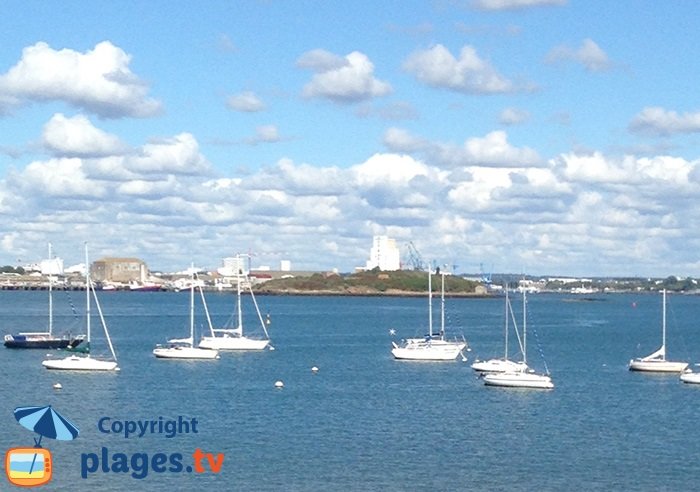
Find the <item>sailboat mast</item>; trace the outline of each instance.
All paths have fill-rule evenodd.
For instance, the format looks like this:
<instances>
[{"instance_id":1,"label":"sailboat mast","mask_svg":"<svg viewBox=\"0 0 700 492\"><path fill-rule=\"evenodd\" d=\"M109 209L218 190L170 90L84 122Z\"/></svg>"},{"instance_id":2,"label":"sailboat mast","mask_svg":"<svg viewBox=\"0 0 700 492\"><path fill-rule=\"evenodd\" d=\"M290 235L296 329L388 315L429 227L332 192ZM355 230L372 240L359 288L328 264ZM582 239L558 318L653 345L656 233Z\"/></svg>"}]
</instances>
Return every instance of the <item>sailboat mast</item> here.
<instances>
[{"instance_id":1,"label":"sailboat mast","mask_svg":"<svg viewBox=\"0 0 700 492\"><path fill-rule=\"evenodd\" d=\"M91 310L90 287L90 267L88 257L88 246L86 241L85 243L85 262L86 294L86 331L88 347L91 339Z\"/></svg>"},{"instance_id":2,"label":"sailboat mast","mask_svg":"<svg viewBox=\"0 0 700 492\"><path fill-rule=\"evenodd\" d=\"M441 337L444 337L445 331L445 274L441 271L441 332L440 330Z\"/></svg>"},{"instance_id":3,"label":"sailboat mast","mask_svg":"<svg viewBox=\"0 0 700 492\"><path fill-rule=\"evenodd\" d=\"M523 290L523 363L527 364L527 355L526 357L527 349L526 337L527 333L527 305L526 290Z\"/></svg>"},{"instance_id":4,"label":"sailboat mast","mask_svg":"<svg viewBox=\"0 0 700 492\"><path fill-rule=\"evenodd\" d=\"M663 303L662 312L662 340L663 356L665 360L665 355L666 333L666 289L663 289L662 292Z\"/></svg>"},{"instance_id":5,"label":"sailboat mast","mask_svg":"<svg viewBox=\"0 0 700 492\"><path fill-rule=\"evenodd\" d=\"M241 273L240 256L238 256L237 267L238 268L237 275L237 313L238 323L237 330L242 334L242 317L241 294Z\"/></svg>"},{"instance_id":6,"label":"sailboat mast","mask_svg":"<svg viewBox=\"0 0 700 492\"><path fill-rule=\"evenodd\" d=\"M509 317L509 300L508 285L506 282L505 287L505 324L504 331L505 347L504 360L508 360L508 339Z\"/></svg>"},{"instance_id":7,"label":"sailboat mast","mask_svg":"<svg viewBox=\"0 0 700 492\"><path fill-rule=\"evenodd\" d=\"M190 299L190 345L194 348L194 266L192 262L190 269L191 276Z\"/></svg>"},{"instance_id":8,"label":"sailboat mast","mask_svg":"<svg viewBox=\"0 0 700 492\"><path fill-rule=\"evenodd\" d=\"M430 265L428 268L428 290L429 296L428 294L429 306L429 335L432 340L432 327L433 323L432 318L432 286L431 279L432 273Z\"/></svg>"},{"instance_id":9,"label":"sailboat mast","mask_svg":"<svg viewBox=\"0 0 700 492\"><path fill-rule=\"evenodd\" d=\"M49 336L52 336L53 322L53 308L52 289L52 285L53 281L51 269L53 264L52 257L52 246L50 242L48 244L48 252L49 258L48 267L49 283L48 287L49 299Z\"/></svg>"}]
</instances>

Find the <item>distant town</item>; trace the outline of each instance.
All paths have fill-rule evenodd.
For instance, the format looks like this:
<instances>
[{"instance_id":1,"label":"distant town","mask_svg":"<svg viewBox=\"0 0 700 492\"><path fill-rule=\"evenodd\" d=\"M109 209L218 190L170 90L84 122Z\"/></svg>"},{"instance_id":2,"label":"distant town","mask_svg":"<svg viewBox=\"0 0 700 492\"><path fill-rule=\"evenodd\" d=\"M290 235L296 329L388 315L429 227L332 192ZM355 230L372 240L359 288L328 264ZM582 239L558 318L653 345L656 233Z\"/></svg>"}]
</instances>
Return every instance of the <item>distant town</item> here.
<instances>
[{"instance_id":1,"label":"distant town","mask_svg":"<svg viewBox=\"0 0 700 492\"><path fill-rule=\"evenodd\" d=\"M180 291L189 288L193 281L206 290L228 291L236 289L237 280L243 277L255 288L270 281L283 290L284 280L314 277L326 278L355 276L362 272L382 272L386 279L394 272L407 271L431 271L461 278L471 282L477 295L498 295L507 286L511 289L533 293L542 292L555 292L582 295L617 292L638 292L666 290L694 294L700 293L697 279L672 276L664 278L611 278L595 277L587 278L544 276L531 276L526 274L473 272L456 274L448 267L426 263L412 243L408 243L406 259L402 261L400 249L395 240L386 236L374 236L365 265L356 267L354 272L343 273L337 272L294 271L290 260L281 260L277 268L266 266L252 266L250 257L245 255L223 258L219 267L212 271L196 268L170 273L151 271L142 259L129 257L105 257L90 263L90 276L97 288L106 291ZM18 266L0 266L0 290L46 290L50 284L53 289L81 290L85 288L86 264L65 267L62 258L52 257L39 262Z\"/></svg>"}]
</instances>

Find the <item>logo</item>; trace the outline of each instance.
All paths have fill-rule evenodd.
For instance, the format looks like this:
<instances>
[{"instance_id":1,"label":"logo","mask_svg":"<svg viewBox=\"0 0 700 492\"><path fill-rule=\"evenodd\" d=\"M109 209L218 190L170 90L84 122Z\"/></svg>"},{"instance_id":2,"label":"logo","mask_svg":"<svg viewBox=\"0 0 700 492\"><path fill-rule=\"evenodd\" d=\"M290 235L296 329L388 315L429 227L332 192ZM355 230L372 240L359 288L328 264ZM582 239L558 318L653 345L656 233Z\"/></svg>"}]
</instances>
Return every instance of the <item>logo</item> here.
<instances>
[{"instance_id":1,"label":"logo","mask_svg":"<svg viewBox=\"0 0 700 492\"><path fill-rule=\"evenodd\" d=\"M16 486L25 487L32 487L44 485L51 480L53 467L51 454L48 449L42 448L41 441L43 437L59 440L72 440L78 436L79 430L73 423L63 417L50 406L40 407L19 407L14 410L14 415L16 419L22 426L39 435L38 439L34 438L35 447L18 447L9 449L6 453L5 460L5 470L8 481Z\"/></svg>"},{"instance_id":2,"label":"logo","mask_svg":"<svg viewBox=\"0 0 700 492\"><path fill-rule=\"evenodd\" d=\"M32 487L46 484L51 480L52 474L52 465L51 454L49 450L41 448L12 448L6 452L5 467L7 476L9 481L15 485L25 487Z\"/></svg>"}]
</instances>

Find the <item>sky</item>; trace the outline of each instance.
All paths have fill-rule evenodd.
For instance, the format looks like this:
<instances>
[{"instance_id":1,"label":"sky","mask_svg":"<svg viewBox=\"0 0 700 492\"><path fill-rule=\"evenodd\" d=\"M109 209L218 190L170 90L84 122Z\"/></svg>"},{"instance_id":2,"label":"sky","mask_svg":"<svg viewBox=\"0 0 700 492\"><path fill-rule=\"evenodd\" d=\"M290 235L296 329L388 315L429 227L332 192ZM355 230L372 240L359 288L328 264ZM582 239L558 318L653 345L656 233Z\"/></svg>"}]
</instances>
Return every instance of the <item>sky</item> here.
<instances>
[{"instance_id":1,"label":"sky","mask_svg":"<svg viewBox=\"0 0 700 492\"><path fill-rule=\"evenodd\" d=\"M252 265L278 267L280 260L290 260L294 270L351 270L366 263L374 234L395 238L406 261L411 242L425 260L453 266L458 273L479 271L580 276L700 276L700 110L698 36L699 1L579 0L292 1L275 0L176 2L6 0L3 5L0 63L0 264L21 265L47 257L47 242L66 264L81 262L86 241L93 259L110 256L142 258L152 270L178 271L192 263L214 269L235 253L250 253Z\"/></svg>"}]
</instances>

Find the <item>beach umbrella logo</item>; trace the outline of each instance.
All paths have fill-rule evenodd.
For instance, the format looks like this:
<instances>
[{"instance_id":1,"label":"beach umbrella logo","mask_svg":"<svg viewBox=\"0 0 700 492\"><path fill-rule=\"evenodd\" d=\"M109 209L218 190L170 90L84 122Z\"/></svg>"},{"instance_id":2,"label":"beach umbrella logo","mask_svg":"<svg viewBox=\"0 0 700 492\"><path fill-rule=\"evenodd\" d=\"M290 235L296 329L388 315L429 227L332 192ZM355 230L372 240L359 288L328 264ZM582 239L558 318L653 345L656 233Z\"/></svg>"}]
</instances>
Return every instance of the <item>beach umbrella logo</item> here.
<instances>
[{"instance_id":1,"label":"beach umbrella logo","mask_svg":"<svg viewBox=\"0 0 700 492\"><path fill-rule=\"evenodd\" d=\"M72 440L78 437L79 431L76 425L61 415L50 406L17 407L14 411L14 415L17 421L25 428L38 434L38 438L34 438L35 447L20 447L9 449L6 454L5 461L5 467L7 478L12 484L25 487L32 487L46 484L51 480L53 467L50 450L41 447L42 437L59 440Z\"/></svg>"}]
</instances>

